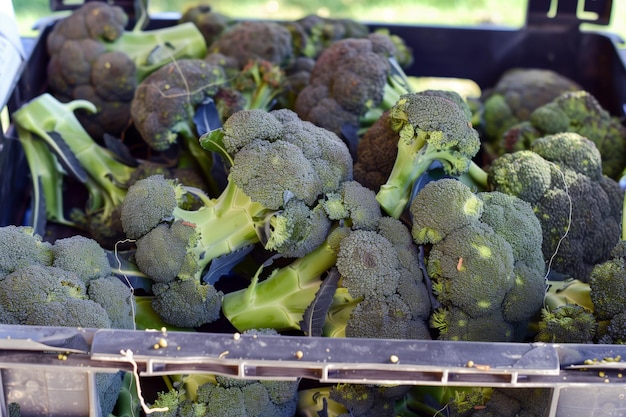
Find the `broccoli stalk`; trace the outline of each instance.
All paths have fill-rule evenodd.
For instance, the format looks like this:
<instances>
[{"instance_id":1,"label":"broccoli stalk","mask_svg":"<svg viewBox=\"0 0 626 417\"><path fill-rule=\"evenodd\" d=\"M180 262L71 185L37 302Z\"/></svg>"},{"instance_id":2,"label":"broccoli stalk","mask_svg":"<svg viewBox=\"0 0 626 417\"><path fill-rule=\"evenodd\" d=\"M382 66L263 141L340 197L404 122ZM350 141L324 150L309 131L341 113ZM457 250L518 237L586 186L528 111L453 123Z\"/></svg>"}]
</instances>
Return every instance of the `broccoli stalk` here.
<instances>
[{"instance_id":1,"label":"broccoli stalk","mask_svg":"<svg viewBox=\"0 0 626 417\"><path fill-rule=\"evenodd\" d=\"M446 98L432 95L416 94L404 94L390 112L390 127L399 134L397 155L391 172L385 184L382 185L377 195L377 199L385 212L398 219L409 203L413 185L422 174L427 171L433 162L438 161L446 174L456 176L466 173L470 168L472 158L477 154L480 144L477 131L472 128L468 116L458 104Z\"/></svg>"},{"instance_id":2,"label":"broccoli stalk","mask_svg":"<svg viewBox=\"0 0 626 417\"><path fill-rule=\"evenodd\" d=\"M259 276L265 266L260 267L248 287L225 295L222 302L222 311L228 319L239 331L243 331L257 328L272 328L278 331L300 329L303 316L305 311L313 301L322 283L322 275L336 263L340 240L349 232L344 228L338 228L329 235L328 240L311 252L302 257L297 259L288 266L274 270L269 277L259 282Z\"/></svg>"},{"instance_id":3,"label":"broccoli stalk","mask_svg":"<svg viewBox=\"0 0 626 417\"><path fill-rule=\"evenodd\" d=\"M18 136L24 147L33 174L33 185L36 197L42 196L44 200L34 200L34 207L47 203L49 220L65 224L77 226L90 222L80 222L80 218L93 216L102 225L107 225L116 229L114 212L121 204L126 194L126 186L136 169L120 161L112 151L97 144L82 126L74 113L77 109L84 109L91 112L97 111L93 103L83 100L76 100L63 104L50 94L44 93L24 105L12 115ZM74 213L72 219L65 218L63 211L63 197L58 188L60 181L59 173L63 171L51 159L52 155L49 148L67 170L84 183L89 193L89 200L84 214ZM39 164L42 160L45 164L43 169Z\"/></svg>"}]
</instances>

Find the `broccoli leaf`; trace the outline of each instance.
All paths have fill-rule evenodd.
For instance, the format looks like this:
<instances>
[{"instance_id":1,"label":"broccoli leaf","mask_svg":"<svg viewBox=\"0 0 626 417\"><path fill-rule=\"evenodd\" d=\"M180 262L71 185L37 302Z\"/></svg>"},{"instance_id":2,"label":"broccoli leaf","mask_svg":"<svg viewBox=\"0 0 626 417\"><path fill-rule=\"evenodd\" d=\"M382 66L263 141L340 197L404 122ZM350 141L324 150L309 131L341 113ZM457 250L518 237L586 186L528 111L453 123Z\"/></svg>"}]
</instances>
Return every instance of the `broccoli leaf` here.
<instances>
[{"instance_id":1,"label":"broccoli leaf","mask_svg":"<svg viewBox=\"0 0 626 417\"><path fill-rule=\"evenodd\" d=\"M197 107L193 117L193 121L196 127L196 129L199 135L203 135L221 127L220 115L213 99L209 97L201 104Z\"/></svg>"},{"instance_id":2,"label":"broccoli leaf","mask_svg":"<svg viewBox=\"0 0 626 417\"><path fill-rule=\"evenodd\" d=\"M103 139L105 147L114 153L118 160L129 166L134 167L139 166L139 163L136 158L132 156L132 154L126 145L118 138L105 132Z\"/></svg>"},{"instance_id":3,"label":"broccoli leaf","mask_svg":"<svg viewBox=\"0 0 626 417\"><path fill-rule=\"evenodd\" d=\"M81 164L63 138L58 132L47 132L47 134L54 145L53 148L58 160L66 171L70 172L76 179L83 183L87 181L87 174Z\"/></svg>"},{"instance_id":4,"label":"broccoli leaf","mask_svg":"<svg viewBox=\"0 0 626 417\"><path fill-rule=\"evenodd\" d=\"M328 311L333 300L333 296L337 288L340 276L336 268L333 268L323 281L313 301L305 311L300 326L302 331L309 336L318 337L322 336L322 330L326 317Z\"/></svg>"},{"instance_id":5,"label":"broccoli leaf","mask_svg":"<svg viewBox=\"0 0 626 417\"><path fill-rule=\"evenodd\" d=\"M242 259L250 253L253 249L255 245L249 245L213 259L212 260L208 270L202 277L203 281L208 284L213 285L223 276L228 275L235 266L240 263Z\"/></svg>"}]
</instances>

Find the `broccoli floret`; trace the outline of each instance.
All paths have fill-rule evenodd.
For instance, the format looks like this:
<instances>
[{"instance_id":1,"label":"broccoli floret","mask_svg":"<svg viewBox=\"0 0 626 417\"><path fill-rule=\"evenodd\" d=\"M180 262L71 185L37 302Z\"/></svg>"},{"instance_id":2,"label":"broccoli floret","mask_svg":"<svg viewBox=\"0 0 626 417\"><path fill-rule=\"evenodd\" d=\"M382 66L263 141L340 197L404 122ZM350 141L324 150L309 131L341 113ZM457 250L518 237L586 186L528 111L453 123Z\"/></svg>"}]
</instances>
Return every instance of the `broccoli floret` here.
<instances>
[{"instance_id":1,"label":"broccoli floret","mask_svg":"<svg viewBox=\"0 0 626 417\"><path fill-rule=\"evenodd\" d=\"M160 151L168 149L176 143L179 136L185 140L185 145L190 146L186 141L193 140L197 141L197 134L192 120L197 106L217 92L219 86L227 81L222 67L211 64L201 59L182 59L166 64L152 73L141 82L135 91L130 110L133 122L144 140L152 148Z\"/></svg>"},{"instance_id":2,"label":"broccoli floret","mask_svg":"<svg viewBox=\"0 0 626 417\"><path fill-rule=\"evenodd\" d=\"M37 211L42 204L48 212L39 214L56 223L75 226L86 231L102 245L111 246L123 237L119 215L119 208L126 194L128 184L142 169L123 162L109 149L98 144L81 125L75 114L76 109L96 110L93 103L80 99L63 104L48 93L38 96L15 111L13 117L20 142L24 145L32 178L35 199L34 206ZM62 182L43 182L40 187L39 179L69 172L83 183L88 194L88 200L82 208L74 207L69 218L65 215L62 190ZM58 163L42 164L41 158L49 158L53 156L64 162L64 171L59 168ZM26 150L34 150L38 148L37 155Z\"/></svg>"},{"instance_id":3,"label":"broccoli floret","mask_svg":"<svg viewBox=\"0 0 626 417\"><path fill-rule=\"evenodd\" d=\"M309 84L301 90L296 99L294 108L300 117L335 133L347 142L353 154L356 154L358 138L351 137L360 129L361 119L370 111L380 109L377 115L390 108L397 100L401 94L408 93L407 89L394 80L389 59L396 53L396 47L388 36L372 32L367 37L342 39L333 43L320 54L310 75Z\"/></svg>"},{"instance_id":4,"label":"broccoli floret","mask_svg":"<svg viewBox=\"0 0 626 417\"><path fill-rule=\"evenodd\" d=\"M613 116L599 104L595 97L585 90L566 92L534 110L530 115L529 120L521 124L512 126L505 134L509 151L528 149L534 146L536 139L546 136L566 132L574 132L594 143L598 150L601 157L603 174L616 180L620 179L626 163L626 129L618 118Z\"/></svg>"},{"instance_id":5,"label":"broccoli floret","mask_svg":"<svg viewBox=\"0 0 626 417\"><path fill-rule=\"evenodd\" d=\"M137 250L147 255L136 257L140 270L152 251L165 254L171 248L168 243L157 238L145 238L160 224L174 225L180 223L196 230L194 234L157 232L162 236L172 236L186 248L184 276L177 272L179 278L199 278L212 259L261 242L266 249L275 250L289 256L298 256L322 243L330 227L330 222L325 223L319 200L326 193L334 191L352 175L352 161L344 144L332 133L300 120L287 110L269 112L260 110L244 110L233 115L222 128L201 139L202 145L230 151L224 153L230 165L229 182L218 198L210 198L173 181L156 176L135 183L129 190L122 208L122 223L128 237L137 240ZM163 259L151 266L168 265L167 278L176 272L170 267L180 261L180 257L171 260ZM198 203L194 208L184 207L194 197Z\"/></svg>"},{"instance_id":6,"label":"broccoli floret","mask_svg":"<svg viewBox=\"0 0 626 417\"><path fill-rule=\"evenodd\" d=\"M589 282L591 300L593 304L594 315L600 320L610 319L617 314L623 311L623 303L626 298L626 266L622 257L615 257L594 266L589 277Z\"/></svg>"},{"instance_id":7,"label":"broccoli floret","mask_svg":"<svg viewBox=\"0 0 626 417\"><path fill-rule=\"evenodd\" d=\"M354 179L369 188L377 192L381 186L385 183L391 172L397 155L397 151L399 136L390 126L390 111L387 110L365 131L361 138L357 147L356 158L354 165Z\"/></svg>"},{"instance_id":8,"label":"broccoli floret","mask_svg":"<svg viewBox=\"0 0 626 417\"><path fill-rule=\"evenodd\" d=\"M227 16L213 10L209 5L203 4L196 5L190 5L184 10L178 22L191 22L196 25L204 37L206 45L211 45L224 31L227 28L234 23L234 20Z\"/></svg>"},{"instance_id":9,"label":"broccoli floret","mask_svg":"<svg viewBox=\"0 0 626 417\"><path fill-rule=\"evenodd\" d=\"M592 343L596 334L598 326L592 312L589 311L579 305L573 304L566 304L553 309L542 309L541 319L538 324L539 331L534 338L538 341L552 343Z\"/></svg>"},{"instance_id":10,"label":"broccoli floret","mask_svg":"<svg viewBox=\"0 0 626 417\"><path fill-rule=\"evenodd\" d=\"M382 216L381 210L379 205L375 198L374 192L357 181L347 181L342 183L337 192L328 193L323 205L329 219L334 220L342 220L349 221L349 226L355 229L372 230L376 229Z\"/></svg>"},{"instance_id":11,"label":"broccoli floret","mask_svg":"<svg viewBox=\"0 0 626 417\"><path fill-rule=\"evenodd\" d=\"M52 265L67 271L74 272L87 286L91 280L107 277L113 273L106 252L98 242L93 239L78 235L68 237L56 240L52 247L54 258Z\"/></svg>"},{"instance_id":12,"label":"broccoli floret","mask_svg":"<svg viewBox=\"0 0 626 417\"><path fill-rule=\"evenodd\" d=\"M493 88L485 90L481 98L484 104L483 119L485 134L488 144L494 147L490 153L496 156L503 154L503 135L509 128L518 123L528 120L533 110L549 102L566 91L576 91L582 89L577 83L552 70L533 68L514 68L504 72Z\"/></svg>"},{"instance_id":13,"label":"broccoli floret","mask_svg":"<svg viewBox=\"0 0 626 417\"><path fill-rule=\"evenodd\" d=\"M168 324L179 327L198 327L206 323L211 323L219 318L220 313L222 293L216 290L214 286L207 284L202 284L197 280L176 280L166 283L156 283L151 287L154 294L152 305L155 312Z\"/></svg>"},{"instance_id":14,"label":"broccoli floret","mask_svg":"<svg viewBox=\"0 0 626 417\"><path fill-rule=\"evenodd\" d=\"M545 293L544 261L541 249L542 239L542 230L530 204L516 197L497 192L481 192L474 194L468 186L455 179L445 178L427 183L417 194L410 206L413 221L412 236L416 243L424 246L426 268L437 302L430 321L432 327L438 330L440 338L458 340L478 340L482 337L492 340L508 341L521 339L522 335L515 334L514 329L526 326L531 317L540 310Z\"/></svg>"},{"instance_id":15,"label":"broccoli floret","mask_svg":"<svg viewBox=\"0 0 626 417\"><path fill-rule=\"evenodd\" d=\"M262 20L258 21L246 21L238 22L226 28L215 41L208 46L208 53L218 53L235 58L242 69L251 60L261 60L268 61L281 67L287 67L294 58L291 33L287 28L276 22Z\"/></svg>"},{"instance_id":16,"label":"broccoli floret","mask_svg":"<svg viewBox=\"0 0 626 417\"><path fill-rule=\"evenodd\" d=\"M134 302L130 288L118 278L113 276L108 276L91 280L88 284L87 293L89 299L94 301L103 307L106 311L108 316L111 321L111 327L118 329L134 329L135 325L133 311L134 313Z\"/></svg>"},{"instance_id":17,"label":"broccoli floret","mask_svg":"<svg viewBox=\"0 0 626 417\"><path fill-rule=\"evenodd\" d=\"M83 5L55 24L45 41L50 58L47 71L50 91L62 101L81 99L93 102L98 111L81 114L80 118L94 138L99 139L105 132L117 136L127 128L130 120L130 102L137 84L149 74L166 63L186 58L203 58L207 51L203 35L193 23L182 23L169 27L141 32L139 25L135 31L125 30L129 19L121 7L99 2Z\"/></svg>"},{"instance_id":18,"label":"broccoli floret","mask_svg":"<svg viewBox=\"0 0 626 417\"><path fill-rule=\"evenodd\" d=\"M551 269L586 282L593 266L608 259L613 248L619 239L620 234L623 193L618 183L602 174L600 154L592 141L572 132L567 132L538 138L530 149L503 155L494 161L488 169L488 183L490 189L514 195L530 203L541 224L543 232L542 250L546 260L551 260Z\"/></svg>"},{"instance_id":19,"label":"broccoli floret","mask_svg":"<svg viewBox=\"0 0 626 417\"><path fill-rule=\"evenodd\" d=\"M344 406L350 415L368 417L394 417L398 415L395 410L396 402L408 391L407 387L382 386L367 384L338 384L330 387L329 395L329 399L338 403Z\"/></svg>"},{"instance_id":20,"label":"broccoli floret","mask_svg":"<svg viewBox=\"0 0 626 417\"><path fill-rule=\"evenodd\" d=\"M40 235L36 234L33 228L28 226L22 226L8 225L0 228L0 280L6 275L30 265L51 266L53 259L52 245L48 242L45 242Z\"/></svg>"},{"instance_id":21,"label":"broccoli floret","mask_svg":"<svg viewBox=\"0 0 626 417\"><path fill-rule=\"evenodd\" d=\"M391 128L399 134L397 154L392 170L386 182L378 191L377 198L383 210L393 217L398 218L409 204L411 191L414 183L435 161L441 162L444 172L449 175L459 176L469 170L471 160L478 152L480 145L478 133L472 126L464 111L453 101L439 96L415 93L403 95L391 110L390 117Z\"/></svg>"}]
</instances>

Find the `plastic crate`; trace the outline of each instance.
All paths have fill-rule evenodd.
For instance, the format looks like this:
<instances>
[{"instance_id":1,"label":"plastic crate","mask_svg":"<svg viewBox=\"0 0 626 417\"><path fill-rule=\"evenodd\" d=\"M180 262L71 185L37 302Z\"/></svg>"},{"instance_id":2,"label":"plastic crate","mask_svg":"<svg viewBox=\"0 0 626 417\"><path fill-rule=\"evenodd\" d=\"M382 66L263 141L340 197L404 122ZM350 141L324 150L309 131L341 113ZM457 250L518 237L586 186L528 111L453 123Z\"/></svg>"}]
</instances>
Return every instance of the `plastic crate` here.
<instances>
[{"instance_id":1,"label":"plastic crate","mask_svg":"<svg viewBox=\"0 0 626 417\"><path fill-rule=\"evenodd\" d=\"M485 386L515 388L542 387L552 390L551 402L544 417L626 416L626 384L622 378L626 362L584 363L589 359L626 357L626 346L528 343L499 343L364 339L340 339L292 336L254 336L212 333L160 332L17 326L0 326L0 415L7 415L6 404L20 398L23 416L98 416L99 410L95 389L95 374L136 370L144 378L169 374L192 373L214 373L239 378L286 380L301 378L327 383L347 382L410 385ZM596 0L583 2L559 1L557 10L552 10L550 0L529 0L527 23L522 29L489 26L455 27L369 24L372 28L385 27L402 37L413 50L415 61L407 71L410 75L469 78L483 88L494 85L504 71L516 67L552 69L576 81L595 96L613 115L624 116L626 99L626 65L618 37L608 33L579 31L582 22L608 23L612 2ZM13 164L15 172L4 171L3 161L24 158L10 133L0 144L0 202L0 224L22 224L28 209L27 163ZM27 63L9 102L9 108L13 110L44 91L46 60L45 40L50 28L46 26L32 45ZM152 28L172 25L173 19L151 19ZM168 341L166 348L154 348L161 337ZM51 8L56 11L60 2L51 0ZM587 18L590 12L596 13L596 19Z\"/></svg>"}]
</instances>

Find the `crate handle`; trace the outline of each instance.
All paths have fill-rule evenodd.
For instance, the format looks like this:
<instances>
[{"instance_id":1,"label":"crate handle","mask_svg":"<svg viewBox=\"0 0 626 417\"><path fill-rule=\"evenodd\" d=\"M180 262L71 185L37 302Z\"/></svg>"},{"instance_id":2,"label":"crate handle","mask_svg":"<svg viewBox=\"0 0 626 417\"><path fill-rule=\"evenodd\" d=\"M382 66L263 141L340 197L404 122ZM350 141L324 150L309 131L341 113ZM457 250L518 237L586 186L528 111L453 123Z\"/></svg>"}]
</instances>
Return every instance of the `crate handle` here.
<instances>
[{"instance_id":1,"label":"crate handle","mask_svg":"<svg viewBox=\"0 0 626 417\"><path fill-rule=\"evenodd\" d=\"M577 27L582 23L591 23L605 26L609 24L611 15L613 0L528 0L526 26L533 26Z\"/></svg>"}]
</instances>

